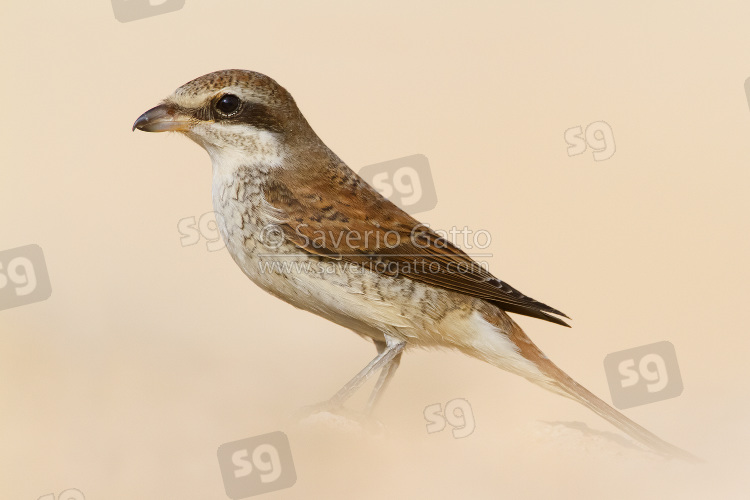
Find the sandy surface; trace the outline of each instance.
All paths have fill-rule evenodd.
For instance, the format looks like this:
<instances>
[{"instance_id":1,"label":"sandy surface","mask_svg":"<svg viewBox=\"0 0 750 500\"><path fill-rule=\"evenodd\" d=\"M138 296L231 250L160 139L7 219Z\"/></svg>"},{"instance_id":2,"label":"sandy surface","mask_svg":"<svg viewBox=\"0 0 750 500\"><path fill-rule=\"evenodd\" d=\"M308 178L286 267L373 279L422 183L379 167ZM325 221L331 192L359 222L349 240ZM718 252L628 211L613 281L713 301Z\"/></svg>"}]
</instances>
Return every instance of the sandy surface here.
<instances>
[{"instance_id":1,"label":"sandy surface","mask_svg":"<svg viewBox=\"0 0 750 500\"><path fill-rule=\"evenodd\" d=\"M0 499L34 499L76 488L88 499L227 499L217 456L218 446L282 430L288 438L297 478L292 487L262 495L270 499L488 498L655 499L748 498L750 461L747 307L749 302L750 112L743 86L750 73L750 5L720 2L701 7L674 2L638 2L611 8L594 1L562 5L440 5L433 2L211 2L188 0L183 10L127 23L116 22L109 2L12 3L0 19L3 113L0 123L0 251L36 243L43 249L53 290L48 300L0 311ZM326 399L374 357L373 347L349 332L277 301L251 285L209 233L186 247L177 225L210 211L210 164L205 152L182 137L130 132L132 121L182 83L208 72L234 66L268 73L288 88L321 138L354 168L419 153L429 158L438 204L417 216L439 228L471 226L491 233L489 269L514 287L574 317L572 330L526 318L517 320L550 358L605 401L611 401L602 361L610 353L662 341L674 344L684 387L681 396L627 409L624 413L663 438L705 459L701 466L668 461L639 448L586 409L485 364L450 351L409 351L372 422L324 413L297 423L290 417L300 408ZM595 161L591 151L568 157L565 130L602 120L611 126L617 151L607 160ZM470 404L473 432L458 438L452 426L430 433L424 410L459 399ZM363 407L369 386L349 404L354 411Z\"/></svg>"}]
</instances>

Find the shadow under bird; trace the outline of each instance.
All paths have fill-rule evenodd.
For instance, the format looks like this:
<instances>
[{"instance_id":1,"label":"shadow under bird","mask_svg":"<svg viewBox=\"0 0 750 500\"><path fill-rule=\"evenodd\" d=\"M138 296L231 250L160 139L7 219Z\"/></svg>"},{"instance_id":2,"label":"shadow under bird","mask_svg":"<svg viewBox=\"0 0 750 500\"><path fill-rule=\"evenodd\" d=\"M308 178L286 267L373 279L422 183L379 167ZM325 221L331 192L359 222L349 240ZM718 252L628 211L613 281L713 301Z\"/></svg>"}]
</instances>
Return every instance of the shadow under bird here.
<instances>
[{"instance_id":1,"label":"shadow under bird","mask_svg":"<svg viewBox=\"0 0 750 500\"><path fill-rule=\"evenodd\" d=\"M225 70L204 75L181 86L161 103L139 117L132 128L150 132L176 131L183 134L207 150L212 162L212 199L220 233L232 258L249 278L267 292L295 306L321 316L373 341L378 355L325 404L335 411L373 374L381 371L367 405L371 412L397 368L406 347L442 347L454 349L521 376L542 387L581 403L638 441L662 455L694 460L691 454L663 440L603 402L550 361L507 313L516 313L564 325L564 314L519 292L477 264L471 257L387 200L361 178L321 141L303 116L289 92L264 74L243 70Z\"/></svg>"}]
</instances>

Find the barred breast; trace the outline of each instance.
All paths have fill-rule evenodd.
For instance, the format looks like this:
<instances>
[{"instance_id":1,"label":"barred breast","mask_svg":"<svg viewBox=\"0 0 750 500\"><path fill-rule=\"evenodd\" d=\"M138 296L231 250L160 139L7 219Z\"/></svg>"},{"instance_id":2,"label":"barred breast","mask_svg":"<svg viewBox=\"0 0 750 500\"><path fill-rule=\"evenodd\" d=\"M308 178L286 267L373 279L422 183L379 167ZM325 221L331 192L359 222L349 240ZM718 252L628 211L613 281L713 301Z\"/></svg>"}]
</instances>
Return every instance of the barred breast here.
<instances>
[{"instance_id":1,"label":"barred breast","mask_svg":"<svg viewBox=\"0 0 750 500\"><path fill-rule=\"evenodd\" d=\"M463 328L456 329L456 322L467 321L475 311L488 305L482 301L452 292L427 286L411 280L379 274L357 265L314 256L284 240L281 231L275 231L275 224L284 216L266 202L263 193L263 186L268 174L268 168L240 167L230 176L214 175L213 200L219 230L234 261L252 281L269 293L299 308L321 316L367 337L382 341L385 333L413 345L433 345L456 346L464 335Z\"/></svg>"}]
</instances>

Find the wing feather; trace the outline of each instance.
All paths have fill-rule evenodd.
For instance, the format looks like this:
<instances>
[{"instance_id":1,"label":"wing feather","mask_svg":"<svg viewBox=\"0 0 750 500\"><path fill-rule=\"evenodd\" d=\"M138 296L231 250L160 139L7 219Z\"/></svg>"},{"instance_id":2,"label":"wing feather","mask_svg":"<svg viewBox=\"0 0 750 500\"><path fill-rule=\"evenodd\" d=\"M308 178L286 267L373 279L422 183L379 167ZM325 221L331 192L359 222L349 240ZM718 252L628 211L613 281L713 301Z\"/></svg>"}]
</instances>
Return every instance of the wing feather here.
<instances>
[{"instance_id":1,"label":"wing feather","mask_svg":"<svg viewBox=\"0 0 750 500\"><path fill-rule=\"evenodd\" d=\"M311 254L361 265L380 273L412 280L486 300L505 310L568 326L559 316L568 318L564 313L529 297L494 276L459 248L416 220L386 199L342 163L331 162L323 172L306 171L300 176L300 168L278 170L272 175L264 192L267 202L285 216L280 223L286 239Z\"/></svg>"}]
</instances>

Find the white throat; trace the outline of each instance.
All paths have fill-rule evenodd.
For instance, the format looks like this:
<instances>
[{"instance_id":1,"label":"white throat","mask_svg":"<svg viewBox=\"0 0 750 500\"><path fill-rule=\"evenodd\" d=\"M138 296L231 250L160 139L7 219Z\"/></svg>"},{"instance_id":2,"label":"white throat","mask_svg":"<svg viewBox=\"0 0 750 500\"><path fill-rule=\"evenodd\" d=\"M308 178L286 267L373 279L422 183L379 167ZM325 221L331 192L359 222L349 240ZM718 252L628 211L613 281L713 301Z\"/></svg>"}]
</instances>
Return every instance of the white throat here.
<instances>
[{"instance_id":1,"label":"white throat","mask_svg":"<svg viewBox=\"0 0 750 500\"><path fill-rule=\"evenodd\" d=\"M265 171L282 166L285 156L285 149L280 139L276 133L256 128L248 125L213 123L198 123L186 135L206 150L212 161L214 185L218 182L227 181L234 176L238 168L244 166Z\"/></svg>"}]
</instances>

